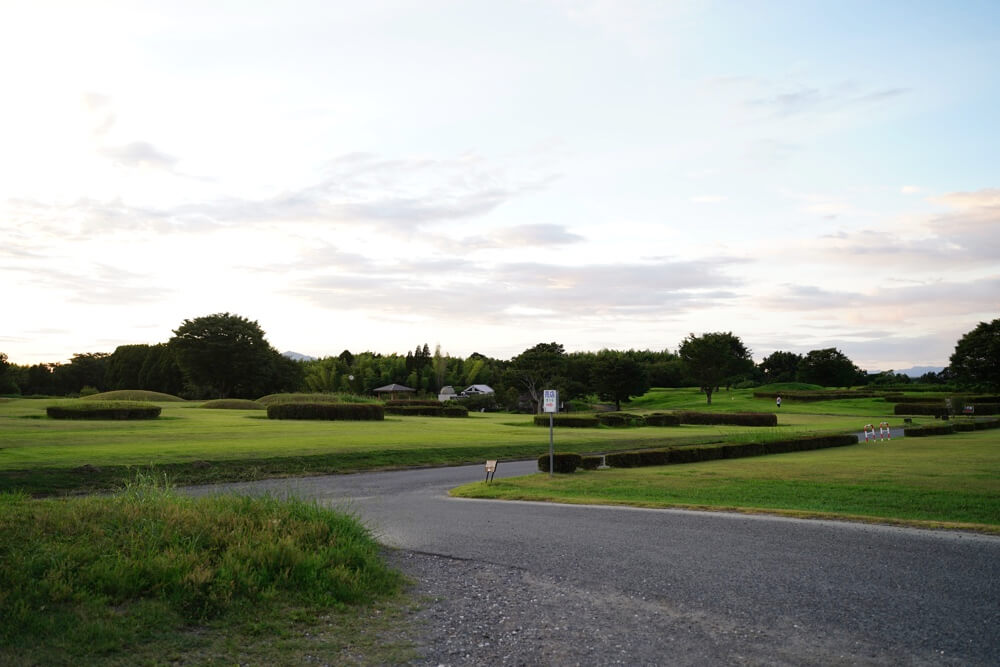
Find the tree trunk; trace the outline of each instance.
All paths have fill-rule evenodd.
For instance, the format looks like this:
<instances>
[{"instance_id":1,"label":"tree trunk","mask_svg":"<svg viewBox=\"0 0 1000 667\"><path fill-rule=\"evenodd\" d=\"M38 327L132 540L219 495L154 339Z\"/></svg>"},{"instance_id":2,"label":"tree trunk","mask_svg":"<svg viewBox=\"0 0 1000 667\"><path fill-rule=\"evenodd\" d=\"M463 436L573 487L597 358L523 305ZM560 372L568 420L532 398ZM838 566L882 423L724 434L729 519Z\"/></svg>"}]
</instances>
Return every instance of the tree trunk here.
<instances>
[{"instance_id":1,"label":"tree trunk","mask_svg":"<svg viewBox=\"0 0 1000 667\"><path fill-rule=\"evenodd\" d=\"M712 397L713 389L712 387L703 387L702 389L705 391L707 399L707 404L709 404L710 405L712 401Z\"/></svg>"}]
</instances>

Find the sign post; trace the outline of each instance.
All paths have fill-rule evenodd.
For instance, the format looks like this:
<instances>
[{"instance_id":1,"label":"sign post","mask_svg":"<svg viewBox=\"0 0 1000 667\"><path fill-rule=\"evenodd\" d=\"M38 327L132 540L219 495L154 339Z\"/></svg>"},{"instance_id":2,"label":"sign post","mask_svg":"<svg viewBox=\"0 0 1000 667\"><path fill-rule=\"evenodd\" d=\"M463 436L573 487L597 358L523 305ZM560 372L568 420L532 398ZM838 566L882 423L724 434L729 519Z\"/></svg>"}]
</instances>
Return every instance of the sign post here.
<instances>
[{"instance_id":1,"label":"sign post","mask_svg":"<svg viewBox=\"0 0 1000 667\"><path fill-rule=\"evenodd\" d=\"M554 464L554 440L553 436L554 420L554 415L558 410L558 391L553 389L545 389L543 392L543 412L549 413L550 436L549 467L549 476L553 476Z\"/></svg>"}]
</instances>

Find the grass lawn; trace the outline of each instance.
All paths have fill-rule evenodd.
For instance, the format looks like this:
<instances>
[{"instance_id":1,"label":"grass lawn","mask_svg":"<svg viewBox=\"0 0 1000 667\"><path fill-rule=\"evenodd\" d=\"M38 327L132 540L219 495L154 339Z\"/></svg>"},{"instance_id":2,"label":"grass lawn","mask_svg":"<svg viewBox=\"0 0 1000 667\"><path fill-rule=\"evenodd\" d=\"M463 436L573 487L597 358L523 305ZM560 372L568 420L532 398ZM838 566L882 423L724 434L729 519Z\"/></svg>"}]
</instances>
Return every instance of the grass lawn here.
<instances>
[{"instance_id":1,"label":"grass lawn","mask_svg":"<svg viewBox=\"0 0 1000 667\"><path fill-rule=\"evenodd\" d=\"M465 485L451 492L462 497L537 500L573 503L633 505L643 507L672 507L771 512L801 516L843 518L968 528L1000 533L1000 434L996 431L976 431L938 437L900 438L884 443L760 457L632 469L605 469L550 477L546 474Z\"/></svg>"},{"instance_id":2,"label":"grass lawn","mask_svg":"<svg viewBox=\"0 0 1000 667\"><path fill-rule=\"evenodd\" d=\"M53 400L23 399L0 402L0 489L42 494L110 488L120 484L130 466L154 466L167 472L176 483L203 483L291 475L316 474L423 465L442 465L534 457L548 449L548 429L533 425L531 415L473 413L467 418L389 416L382 422L270 420L259 410L202 409L199 403L161 402L162 416L154 420L130 421L55 420L45 416L45 409ZM860 431L865 423L885 417L888 405L879 399L855 399L849 407L835 405L842 402L805 403L781 408L777 428L684 425L679 427L558 429L554 438L560 450L584 453L726 441L785 438L798 433ZM705 398L695 389L654 390L628 407L633 410L705 409ZM711 410L776 412L770 400L754 399L750 390L718 393ZM889 420L900 425L901 417Z\"/></svg>"}]
</instances>

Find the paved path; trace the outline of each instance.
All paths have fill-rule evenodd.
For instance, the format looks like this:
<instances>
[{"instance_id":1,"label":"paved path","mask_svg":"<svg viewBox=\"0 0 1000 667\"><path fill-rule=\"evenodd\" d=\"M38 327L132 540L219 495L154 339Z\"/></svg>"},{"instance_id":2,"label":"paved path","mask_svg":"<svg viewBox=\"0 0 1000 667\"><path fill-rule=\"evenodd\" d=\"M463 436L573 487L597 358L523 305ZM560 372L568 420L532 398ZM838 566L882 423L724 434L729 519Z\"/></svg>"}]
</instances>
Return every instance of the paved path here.
<instances>
[{"instance_id":1,"label":"paved path","mask_svg":"<svg viewBox=\"0 0 1000 667\"><path fill-rule=\"evenodd\" d=\"M1000 664L1000 538L962 533L736 514L447 499L447 488L483 478L482 465L281 480L188 489L192 493L231 490L305 496L357 513L383 542L413 557L412 571L438 583L423 592L464 605L452 618L439 609L436 623L449 625L448 635L428 640L440 645L473 627L465 616L480 613L478 658L474 636L452 652L454 664L992 664ZM535 462L501 463L496 477L534 473ZM547 629L501 658L490 652L525 640L529 629L544 624ZM554 654L546 638L561 634L568 638ZM448 562L455 565L451 577L437 576Z\"/></svg>"}]
</instances>

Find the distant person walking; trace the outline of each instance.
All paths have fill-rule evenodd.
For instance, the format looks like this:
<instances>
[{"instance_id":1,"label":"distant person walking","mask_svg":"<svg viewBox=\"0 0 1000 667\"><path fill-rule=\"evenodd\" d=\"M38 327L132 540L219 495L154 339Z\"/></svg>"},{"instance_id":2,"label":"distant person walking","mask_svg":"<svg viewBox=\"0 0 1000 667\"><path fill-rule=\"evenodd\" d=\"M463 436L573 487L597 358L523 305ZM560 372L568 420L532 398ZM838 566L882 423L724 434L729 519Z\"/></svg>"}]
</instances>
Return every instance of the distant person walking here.
<instances>
[{"instance_id":1,"label":"distant person walking","mask_svg":"<svg viewBox=\"0 0 1000 667\"><path fill-rule=\"evenodd\" d=\"M776 405L778 409L780 409L782 401L782 400L779 394L776 399Z\"/></svg>"}]
</instances>

